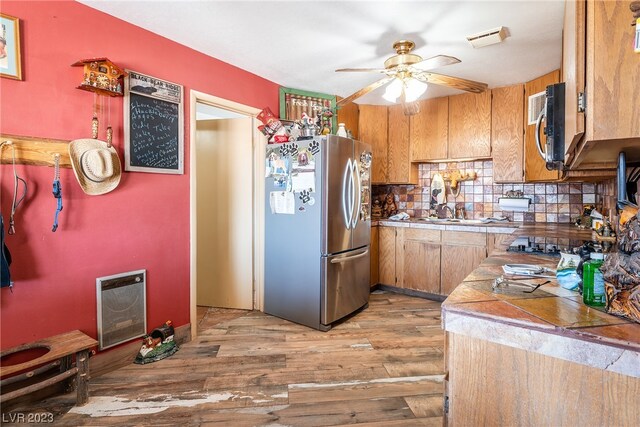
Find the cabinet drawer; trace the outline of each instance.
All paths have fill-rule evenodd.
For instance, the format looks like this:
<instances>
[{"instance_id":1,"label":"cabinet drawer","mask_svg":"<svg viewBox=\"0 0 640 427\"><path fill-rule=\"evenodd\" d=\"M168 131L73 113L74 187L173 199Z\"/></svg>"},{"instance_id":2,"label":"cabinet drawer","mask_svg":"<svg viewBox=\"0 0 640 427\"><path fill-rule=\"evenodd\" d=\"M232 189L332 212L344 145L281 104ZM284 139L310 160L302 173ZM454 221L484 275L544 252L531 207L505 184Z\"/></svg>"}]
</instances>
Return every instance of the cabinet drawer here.
<instances>
[{"instance_id":1,"label":"cabinet drawer","mask_svg":"<svg viewBox=\"0 0 640 427\"><path fill-rule=\"evenodd\" d=\"M470 246L468 245L477 246L486 246L486 233L484 232L481 233L460 231L444 231L442 237L442 242L445 244L459 245Z\"/></svg>"},{"instance_id":2,"label":"cabinet drawer","mask_svg":"<svg viewBox=\"0 0 640 427\"><path fill-rule=\"evenodd\" d=\"M413 240L427 242L435 242L437 243L441 241L441 231L439 230L422 229L416 228L404 228L404 240Z\"/></svg>"}]
</instances>

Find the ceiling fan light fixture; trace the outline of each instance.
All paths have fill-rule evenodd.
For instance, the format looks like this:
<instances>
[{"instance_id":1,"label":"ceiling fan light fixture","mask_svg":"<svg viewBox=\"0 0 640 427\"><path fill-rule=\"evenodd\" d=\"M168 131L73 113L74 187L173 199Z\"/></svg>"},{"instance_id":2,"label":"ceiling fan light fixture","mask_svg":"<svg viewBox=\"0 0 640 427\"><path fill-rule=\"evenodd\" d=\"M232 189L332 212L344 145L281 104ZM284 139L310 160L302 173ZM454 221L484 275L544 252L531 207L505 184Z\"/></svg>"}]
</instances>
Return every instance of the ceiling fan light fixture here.
<instances>
[{"instance_id":1,"label":"ceiling fan light fixture","mask_svg":"<svg viewBox=\"0 0 640 427\"><path fill-rule=\"evenodd\" d=\"M400 78L395 78L386 88L385 92L383 95L384 99L390 102L395 103L397 99L401 96L403 89L403 82Z\"/></svg>"},{"instance_id":2,"label":"ceiling fan light fixture","mask_svg":"<svg viewBox=\"0 0 640 427\"><path fill-rule=\"evenodd\" d=\"M412 102L416 100L423 94L424 94L428 87L427 83L422 82L413 78L407 81L405 85L406 89L405 90L405 102Z\"/></svg>"}]
</instances>

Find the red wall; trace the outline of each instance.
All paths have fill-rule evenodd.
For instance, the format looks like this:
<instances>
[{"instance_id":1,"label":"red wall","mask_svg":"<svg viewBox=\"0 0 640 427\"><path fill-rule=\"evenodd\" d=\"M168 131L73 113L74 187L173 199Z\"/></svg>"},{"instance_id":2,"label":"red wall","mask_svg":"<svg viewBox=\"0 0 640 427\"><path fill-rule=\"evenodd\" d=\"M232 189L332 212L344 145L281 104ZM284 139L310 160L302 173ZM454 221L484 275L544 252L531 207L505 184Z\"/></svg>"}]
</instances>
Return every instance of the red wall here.
<instances>
[{"instance_id":1,"label":"red wall","mask_svg":"<svg viewBox=\"0 0 640 427\"><path fill-rule=\"evenodd\" d=\"M12 278L16 283L12 294L6 287L0 293L1 345L2 349L78 328L96 338L96 277L143 268L147 270L147 303L148 325L151 329L169 319L177 326L189 323L189 93L191 89L259 108L267 106L278 112L278 85L147 31L75 2L2 1L2 12L20 18L22 27L23 82L0 78L0 129L2 133L70 140L89 137L94 94L76 89L82 78L82 68L69 66L79 59L105 56L120 66L185 85L185 175L171 175L124 172L119 187L111 193L101 196L85 196L70 169L61 170L64 205L58 231L52 234L51 227L56 203L51 193L53 168L18 165L18 173L28 181L28 197L16 214L16 235L6 238L13 257ZM123 161L122 98L114 98L111 109L114 142ZM7 225L12 185L11 167L4 165L0 168L2 211ZM100 136L104 140L104 125Z\"/></svg>"}]
</instances>

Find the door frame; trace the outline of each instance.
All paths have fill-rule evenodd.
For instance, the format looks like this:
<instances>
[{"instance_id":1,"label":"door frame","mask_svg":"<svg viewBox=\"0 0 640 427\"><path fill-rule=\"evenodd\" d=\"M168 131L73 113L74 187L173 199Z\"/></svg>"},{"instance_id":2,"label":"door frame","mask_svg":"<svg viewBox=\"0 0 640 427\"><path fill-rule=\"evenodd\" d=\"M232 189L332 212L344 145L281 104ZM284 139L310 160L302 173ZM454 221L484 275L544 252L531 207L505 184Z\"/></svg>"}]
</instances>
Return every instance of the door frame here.
<instances>
[{"instance_id":1,"label":"door frame","mask_svg":"<svg viewBox=\"0 0 640 427\"><path fill-rule=\"evenodd\" d=\"M190 89L190 159L189 163L190 187L190 313L191 339L197 338L197 229L196 196L197 185L196 178L196 106L198 102L239 113L252 118L253 184L253 217L252 232L253 240L252 244L253 252L253 309L262 311L264 302L263 294L264 290L264 203L264 173L266 138L257 128L257 116L262 110Z\"/></svg>"}]
</instances>

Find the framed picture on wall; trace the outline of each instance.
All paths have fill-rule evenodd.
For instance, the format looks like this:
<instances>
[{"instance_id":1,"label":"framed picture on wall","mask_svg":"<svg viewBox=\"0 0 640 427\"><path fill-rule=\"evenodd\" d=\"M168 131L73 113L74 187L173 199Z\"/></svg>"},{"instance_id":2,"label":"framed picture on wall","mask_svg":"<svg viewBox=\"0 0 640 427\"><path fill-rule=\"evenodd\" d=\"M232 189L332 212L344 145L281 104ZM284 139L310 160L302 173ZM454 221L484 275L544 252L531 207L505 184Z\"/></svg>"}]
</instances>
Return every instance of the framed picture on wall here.
<instances>
[{"instance_id":1,"label":"framed picture on wall","mask_svg":"<svg viewBox=\"0 0 640 427\"><path fill-rule=\"evenodd\" d=\"M0 13L0 76L18 80L22 80L21 60L20 39L19 19L5 14Z\"/></svg>"},{"instance_id":2,"label":"framed picture on wall","mask_svg":"<svg viewBox=\"0 0 640 427\"><path fill-rule=\"evenodd\" d=\"M281 87L279 92L280 96L280 118L286 120L301 120L303 112L315 119L327 108L333 113L333 117L324 120L328 123L333 134L337 131L336 116L336 96L313 92Z\"/></svg>"}]
</instances>

